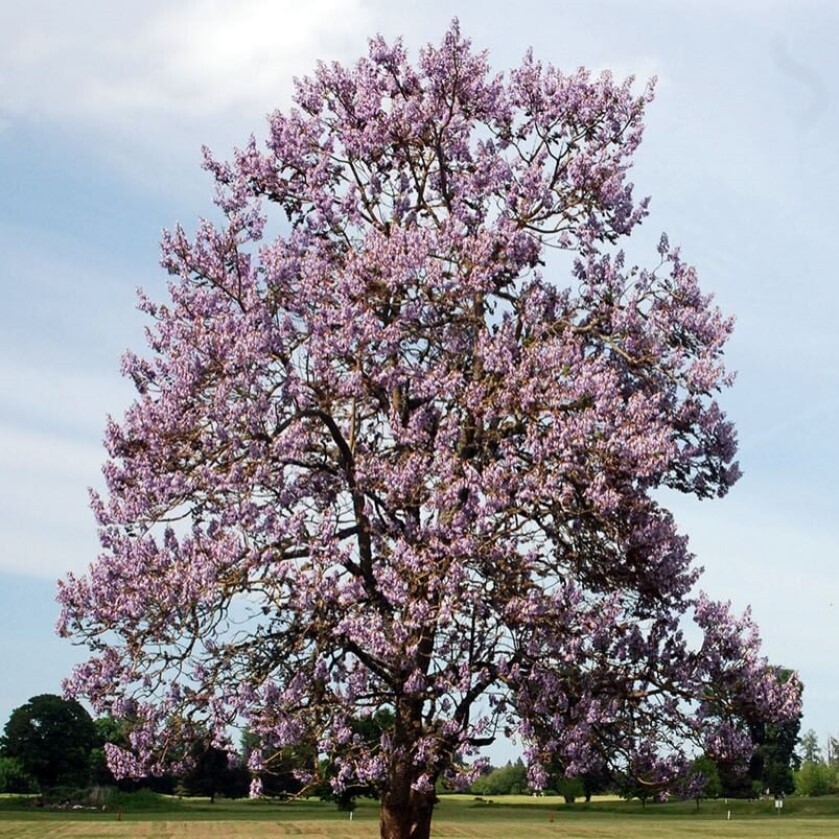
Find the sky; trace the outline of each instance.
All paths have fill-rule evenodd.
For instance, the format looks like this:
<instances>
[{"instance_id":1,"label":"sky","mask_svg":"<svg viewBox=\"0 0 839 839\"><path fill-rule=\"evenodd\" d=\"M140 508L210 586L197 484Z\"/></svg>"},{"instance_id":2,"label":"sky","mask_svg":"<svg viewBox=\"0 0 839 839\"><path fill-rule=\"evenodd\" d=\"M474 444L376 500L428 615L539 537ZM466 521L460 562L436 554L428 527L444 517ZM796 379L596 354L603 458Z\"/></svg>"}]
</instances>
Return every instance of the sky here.
<instances>
[{"instance_id":1,"label":"sky","mask_svg":"<svg viewBox=\"0 0 839 839\"><path fill-rule=\"evenodd\" d=\"M453 16L498 72L513 68L531 46L536 57L572 72L579 66L659 81L632 177L638 195L652 195L651 213L630 252L654 266L654 245L663 229L697 268L704 287L738 323L726 357L739 376L722 403L738 427L743 478L725 499L711 502L668 496L668 501L705 572L701 586L715 597L753 611L770 661L797 669L805 687L803 730L839 735L839 677L834 669L839 638L839 494L835 474L839 458L839 285L837 281L839 81L839 5L831 0L612 0L393 2L389 0L153 0L130 4L99 0L0 0L0 683L0 724L33 695L56 692L83 652L54 636L56 579L85 569L98 553L95 526L88 508L88 487L101 487L102 439L107 414L119 418L133 396L118 370L124 350L144 350L144 318L136 309L136 289L142 286L153 299L165 299L166 279L158 265L160 232L180 221L189 227L212 210L212 184L200 167L202 144L224 159L251 134L264 138L268 112L289 106L293 77L308 74L319 59L351 63L365 53L369 35L402 36L412 55L428 41L438 42Z\"/></svg>"}]
</instances>

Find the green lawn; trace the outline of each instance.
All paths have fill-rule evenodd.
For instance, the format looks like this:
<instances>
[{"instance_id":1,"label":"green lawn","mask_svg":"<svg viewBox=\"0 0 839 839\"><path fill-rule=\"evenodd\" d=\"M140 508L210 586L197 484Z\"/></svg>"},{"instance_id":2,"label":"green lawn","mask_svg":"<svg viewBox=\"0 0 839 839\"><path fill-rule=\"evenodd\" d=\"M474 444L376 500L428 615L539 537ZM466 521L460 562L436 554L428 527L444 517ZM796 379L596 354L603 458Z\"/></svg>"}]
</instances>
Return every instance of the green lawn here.
<instances>
[{"instance_id":1,"label":"green lawn","mask_svg":"<svg viewBox=\"0 0 839 839\"><path fill-rule=\"evenodd\" d=\"M839 835L839 798L788 799L780 815L776 813L773 801L703 801L698 810L692 801L642 806L636 802L601 800L589 804L566 805L558 798L498 797L490 803L476 801L470 796L446 796L435 813L433 834L436 839L503 839L557 837L580 839L664 839L675 837L694 839L775 839L825 839ZM67 811L20 808L8 800L0 802L0 839L206 839L270 839L293 836L315 839L375 839L378 835L378 810L376 802L362 801L352 817L315 800L278 804L267 802L186 800L126 798L120 815L116 809L101 811Z\"/></svg>"}]
</instances>

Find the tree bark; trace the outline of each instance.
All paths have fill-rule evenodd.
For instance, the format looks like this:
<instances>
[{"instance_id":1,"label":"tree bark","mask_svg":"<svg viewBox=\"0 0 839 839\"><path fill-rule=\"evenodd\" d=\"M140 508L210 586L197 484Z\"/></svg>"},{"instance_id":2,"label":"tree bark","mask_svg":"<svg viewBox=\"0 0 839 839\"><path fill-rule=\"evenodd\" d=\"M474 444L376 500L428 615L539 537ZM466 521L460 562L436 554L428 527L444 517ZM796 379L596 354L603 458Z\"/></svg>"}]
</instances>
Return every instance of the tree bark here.
<instances>
[{"instance_id":1,"label":"tree bark","mask_svg":"<svg viewBox=\"0 0 839 839\"><path fill-rule=\"evenodd\" d=\"M381 800L380 823L380 839L430 839L430 834L433 809L436 798L434 792L419 792L409 787L405 790L395 790L384 793Z\"/></svg>"}]
</instances>

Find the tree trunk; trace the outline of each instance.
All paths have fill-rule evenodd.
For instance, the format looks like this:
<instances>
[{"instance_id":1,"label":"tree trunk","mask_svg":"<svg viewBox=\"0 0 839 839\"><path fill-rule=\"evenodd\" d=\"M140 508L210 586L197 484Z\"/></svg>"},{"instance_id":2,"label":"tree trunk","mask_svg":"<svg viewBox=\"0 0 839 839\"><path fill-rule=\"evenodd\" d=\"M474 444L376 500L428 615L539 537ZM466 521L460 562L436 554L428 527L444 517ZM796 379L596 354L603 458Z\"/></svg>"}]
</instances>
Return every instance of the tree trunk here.
<instances>
[{"instance_id":1,"label":"tree trunk","mask_svg":"<svg viewBox=\"0 0 839 839\"><path fill-rule=\"evenodd\" d=\"M409 787L405 790L395 790L384 793L381 800L380 823L380 839L430 839L430 832L434 803L436 799L434 792L419 792Z\"/></svg>"}]
</instances>

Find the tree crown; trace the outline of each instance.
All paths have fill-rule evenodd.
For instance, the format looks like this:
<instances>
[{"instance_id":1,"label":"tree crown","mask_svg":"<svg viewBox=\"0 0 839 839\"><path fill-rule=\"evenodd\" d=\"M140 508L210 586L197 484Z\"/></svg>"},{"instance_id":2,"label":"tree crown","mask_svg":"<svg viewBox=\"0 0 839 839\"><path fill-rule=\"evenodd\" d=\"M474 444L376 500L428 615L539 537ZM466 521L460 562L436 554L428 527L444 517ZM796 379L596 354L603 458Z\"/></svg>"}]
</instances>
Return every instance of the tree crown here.
<instances>
[{"instance_id":1,"label":"tree crown","mask_svg":"<svg viewBox=\"0 0 839 839\"><path fill-rule=\"evenodd\" d=\"M101 711L136 718L132 748L112 755L123 771L146 771L165 756L167 722L210 726L220 738L233 720L245 720L265 749L250 758L257 769L290 744L313 741L341 764L335 783L374 783L391 795L430 793L438 776L463 770L463 758L507 729L530 743L531 781L557 756L570 775L600 764L605 754L653 779L666 771L664 752L692 737L712 753L743 749L747 738L735 715L745 707L770 719L794 713L798 697L765 665L751 620L691 591L698 577L684 538L653 492L662 486L702 497L723 496L737 478L735 432L715 400L729 378L721 356L732 325L699 289L696 273L662 235L653 271L627 266L617 246L648 214L626 178L653 91L581 71L568 75L529 56L507 76L495 75L454 24L438 47L427 46L413 65L400 44L372 38L368 56L351 68L325 64L297 83L296 108L271 115L265 148L252 139L227 163L205 155L224 222L202 222L193 238L178 226L163 239L163 264L171 276L169 303L140 302L151 319L148 358L127 354L123 370L137 383L138 401L107 429L107 497L92 497L104 552L87 575L61 584L62 632L85 640L95 653L69 683ZM374 743L354 735L352 720L387 709L394 721ZM704 640L692 650L679 628L691 615Z\"/></svg>"}]
</instances>

